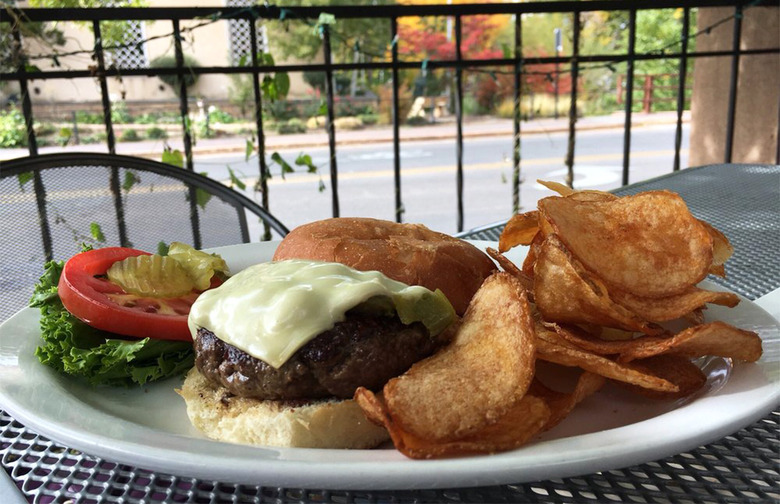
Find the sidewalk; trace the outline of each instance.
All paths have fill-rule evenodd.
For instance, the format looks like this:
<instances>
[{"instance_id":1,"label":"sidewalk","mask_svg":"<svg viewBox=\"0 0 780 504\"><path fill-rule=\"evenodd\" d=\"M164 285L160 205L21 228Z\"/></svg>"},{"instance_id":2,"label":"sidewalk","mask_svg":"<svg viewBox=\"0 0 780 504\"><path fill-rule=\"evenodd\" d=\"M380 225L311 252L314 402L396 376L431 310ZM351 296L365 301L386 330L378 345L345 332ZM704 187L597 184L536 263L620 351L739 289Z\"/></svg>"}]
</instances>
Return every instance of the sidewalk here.
<instances>
[{"instance_id":1,"label":"sidewalk","mask_svg":"<svg viewBox=\"0 0 780 504\"><path fill-rule=\"evenodd\" d=\"M265 144L267 151L328 146L328 135L322 130L300 134L282 135L272 132L265 137ZM400 138L402 142L452 139L456 138L456 125L453 118L435 124L419 126L400 126ZM491 118L471 118L463 121L463 139L493 136L506 136L514 134L512 120ZM394 141L392 126L384 125L357 130L336 131L336 145L362 145ZM230 138L198 139L193 147L194 154L232 154L245 152L247 137L228 137ZM164 147L163 140L117 143L117 153L127 155L157 159L161 157ZM558 133L568 131L568 117L556 119L548 118L521 122L521 135ZM625 113L616 113L612 115L584 117L577 121L577 132L602 129L625 128ZM658 112L650 114L632 113L632 128L655 125L676 123L676 112ZM107 152L105 143L84 145L52 146L39 148L39 154L59 152ZM26 148L0 149L0 160L10 159L30 155ZM181 139L169 139L166 143L175 149L184 149ZM690 112L684 112L683 122L689 122Z\"/></svg>"}]
</instances>

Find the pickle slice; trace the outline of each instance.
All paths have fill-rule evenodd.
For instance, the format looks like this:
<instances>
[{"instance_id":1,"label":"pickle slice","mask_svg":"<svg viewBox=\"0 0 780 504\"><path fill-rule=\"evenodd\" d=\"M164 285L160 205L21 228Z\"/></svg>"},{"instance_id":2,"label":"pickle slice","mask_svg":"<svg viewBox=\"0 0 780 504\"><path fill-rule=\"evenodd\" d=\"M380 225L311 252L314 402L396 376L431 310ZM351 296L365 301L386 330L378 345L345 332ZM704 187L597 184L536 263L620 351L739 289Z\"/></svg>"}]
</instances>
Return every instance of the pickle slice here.
<instances>
[{"instance_id":1,"label":"pickle slice","mask_svg":"<svg viewBox=\"0 0 780 504\"><path fill-rule=\"evenodd\" d=\"M214 255L201 251L195 249L189 245L179 242L172 242L169 247L168 256L180 263L192 280L194 285L197 290L205 290L210 287L212 277L216 274L229 275L229 270L227 265L223 258L218 255Z\"/></svg>"},{"instance_id":2,"label":"pickle slice","mask_svg":"<svg viewBox=\"0 0 780 504\"><path fill-rule=\"evenodd\" d=\"M156 254L130 257L113 264L106 273L109 280L113 283L120 286L126 292L140 296L160 298L168 298L177 297L190 293L195 286L186 269L176 260L167 256L161 256Z\"/></svg>"}]
</instances>

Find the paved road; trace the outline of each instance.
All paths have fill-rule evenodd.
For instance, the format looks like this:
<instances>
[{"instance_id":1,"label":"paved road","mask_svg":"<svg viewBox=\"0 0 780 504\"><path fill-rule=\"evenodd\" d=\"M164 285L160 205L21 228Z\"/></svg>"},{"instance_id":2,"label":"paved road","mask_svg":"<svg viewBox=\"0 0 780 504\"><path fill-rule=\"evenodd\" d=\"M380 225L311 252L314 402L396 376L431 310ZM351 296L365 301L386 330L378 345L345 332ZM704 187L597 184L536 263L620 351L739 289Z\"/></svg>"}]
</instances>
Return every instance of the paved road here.
<instances>
[{"instance_id":1,"label":"paved road","mask_svg":"<svg viewBox=\"0 0 780 504\"><path fill-rule=\"evenodd\" d=\"M405 222L422 222L433 229L451 233L457 231L456 208L455 144L453 140L439 141L404 142L401 148L402 179L401 188ZM511 214L512 196L512 136L467 139L464 145L464 229L508 218ZM393 156L391 143L359 146L341 146L337 151L338 187L341 216L369 216L394 220ZM290 228L314 219L332 216L332 198L327 148L308 148L304 150L319 168L319 174L309 174L303 169L282 179L278 165L271 163L273 177L269 182L270 209ZM575 188L609 189L621 186L623 150L623 132L618 130L598 130L578 133L575 151ZM561 133L523 137L522 146L521 206L525 209L534 207L537 200L550 193L534 181L540 179L564 181L566 170L563 162L566 150L567 136ZM634 129L631 141L631 183L672 171L674 151L674 125L661 125ZM241 154L196 155L196 170L221 180L229 179L228 167L251 188L258 172L257 158L246 161ZM684 129L681 165L687 165L687 125ZM301 150L278 151L291 164ZM320 191L321 181L325 189Z\"/></svg>"}]
</instances>

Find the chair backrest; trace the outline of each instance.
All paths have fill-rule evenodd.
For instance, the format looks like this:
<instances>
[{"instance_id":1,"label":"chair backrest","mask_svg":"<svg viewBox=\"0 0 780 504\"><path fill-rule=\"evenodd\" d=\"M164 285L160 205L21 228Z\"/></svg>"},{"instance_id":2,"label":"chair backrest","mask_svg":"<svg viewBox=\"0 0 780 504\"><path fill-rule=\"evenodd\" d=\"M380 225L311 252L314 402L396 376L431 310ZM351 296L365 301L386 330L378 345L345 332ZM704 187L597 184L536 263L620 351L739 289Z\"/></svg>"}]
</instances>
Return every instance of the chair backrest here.
<instances>
[{"instance_id":1,"label":"chair backrest","mask_svg":"<svg viewBox=\"0 0 780 504\"><path fill-rule=\"evenodd\" d=\"M171 165L134 157L92 153L69 153L28 157L5 161L0 166L0 322L27 304L46 261L66 259L82 249L82 242L98 246L130 246L152 252L157 251L159 243L185 242L199 249L285 236L289 230L266 210L244 194L208 177Z\"/></svg>"}]
</instances>

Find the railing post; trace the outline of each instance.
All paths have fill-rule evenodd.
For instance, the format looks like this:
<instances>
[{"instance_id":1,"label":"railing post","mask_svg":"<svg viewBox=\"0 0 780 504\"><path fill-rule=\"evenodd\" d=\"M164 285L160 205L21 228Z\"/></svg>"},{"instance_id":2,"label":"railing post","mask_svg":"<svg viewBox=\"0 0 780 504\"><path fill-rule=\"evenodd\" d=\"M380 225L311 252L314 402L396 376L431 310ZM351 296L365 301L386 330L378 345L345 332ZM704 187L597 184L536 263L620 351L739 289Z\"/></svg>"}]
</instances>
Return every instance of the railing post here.
<instances>
[{"instance_id":1,"label":"railing post","mask_svg":"<svg viewBox=\"0 0 780 504\"><path fill-rule=\"evenodd\" d=\"M395 218L396 222L402 222L404 210L401 191L401 170L400 143L399 78L398 55L398 19L394 16L391 20L391 38L392 44L391 48L392 66L392 96L393 94L392 109L393 143L394 165L395 208Z\"/></svg>"},{"instance_id":2,"label":"railing post","mask_svg":"<svg viewBox=\"0 0 780 504\"><path fill-rule=\"evenodd\" d=\"M733 147L735 132L735 119L737 96L737 91L739 72L740 50L742 19L742 5L738 4L735 9L733 33L732 52L732 60L727 121L727 132L724 161L726 163L731 163L733 156Z\"/></svg>"},{"instance_id":3,"label":"railing post","mask_svg":"<svg viewBox=\"0 0 780 504\"><path fill-rule=\"evenodd\" d=\"M15 56L18 62L18 71L20 75L19 81L22 104L22 113L24 118L26 135L28 146L28 150L31 156L38 155L38 147L37 138L34 129L34 124L31 99L29 91L26 64L27 59L22 48L22 39L20 29L17 22L13 22L11 26L15 45Z\"/></svg>"},{"instance_id":4,"label":"railing post","mask_svg":"<svg viewBox=\"0 0 780 504\"><path fill-rule=\"evenodd\" d=\"M573 32L572 55L570 59L571 71L571 87L569 116L567 154L566 152L565 163L567 169L566 185L573 188L574 172L573 168L574 164L575 142L577 115L577 100L579 65L578 60L579 55L580 23L580 12L578 11L573 13Z\"/></svg>"},{"instance_id":5,"label":"railing post","mask_svg":"<svg viewBox=\"0 0 780 504\"><path fill-rule=\"evenodd\" d=\"M690 9L686 7L683 12L681 45L681 55L679 69L678 96L677 101L677 118L675 136L675 149L673 171L679 171L680 167L680 153L682 142L682 117L685 106L685 98L687 75L687 63L688 41L690 26Z\"/></svg>"},{"instance_id":6,"label":"railing post","mask_svg":"<svg viewBox=\"0 0 780 504\"><path fill-rule=\"evenodd\" d=\"M515 15L515 45L514 52L515 56L514 85L513 146L513 165L512 188L512 214L520 213L521 205L520 197L521 169L521 111L523 64L522 21L522 14L518 11Z\"/></svg>"},{"instance_id":7,"label":"railing post","mask_svg":"<svg viewBox=\"0 0 780 504\"><path fill-rule=\"evenodd\" d=\"M173 19L174 44L177 73L179 84L180 113L182 122L183 134L183 140L185 151L185 168L189 171L194 171L191 132L191 124L189 119L187 87L184 76L184 59L181 40L182 38L179 19ZM202 248L202 243L197 202L197 194L195 188L189 188L189 200L191 227L193 234L193 247L197 249Z\"/></svg>"},{"instance_id":8,"label":"railing post","mask_svg":"<svg viewBox=\"0 0 780 504\"><path fill-rule=\"evenodd\" d=\"M28 149L31 156L38 156L38 149L37 140L34 129L34 124L31 101L26 74L26 68L27 60L22 49L22 36L18 25L15 21L11 27L15 46L14 50L18 63L19 81L22 104L22 112L24 117ZM41 240L46 260L50 261L53 257L53 250L46 198L46 191L39 171L34 171L33 176L33 184L40 228Z\"/></svg>"},{"instance_id":9,"label":"railing post","mask_svg":"<svg viewBox=\"0 0 780 504\"><path fill-rule=\"evenodd\" d=\"M252 79L254 98L256 127L257 131L257 147L259 167L259 179L258 184L261 194L261 204L265 210L269 210L269 203L268 186L267 181L270 176L265 157L265 143L262 110L262 97L259 74L258 46L256 28L256 22L254 16L250 16L250 43L252 70ZM264 221L264 229L263 240L267 241L271 239L271 230L268 223Z\"/></svg>"},{"instance_id":10,"label":"railing post","mask_svg":"<svg viewBox=\"0 0 780 504\"><path fill-rule=\"evenodd\" d=\"M636 35L636 10L629 11L629 41L627 67L627 73L625 117L624 134L623 157L622 185L627 185L629 182L629 169L630 157L631 135L632 112L633 102L634 76L635 49Z\"/></svg>"},{"instance_id":11,"label":"railing post","mask_svg":"<svg viewBox=\"0 0 780 504\"><path fill-rule=\"evenodd\" d=\"M116 142L112 116L112 109L105 72L105 61L103 49L100 21L93 21L94 45L94 53L97 64L97 77L100 84L102 107L103 110L104 124L106 130L108 150L110 154L116 154Z\"/></svg>"},{"instance_id":12,"label":"railing post","mask_svg":"<svg viewBox=\"0 0 780 504\"><path fill-rule=\"evenodd\" d=\"M94 52L97 63L97 76L100 84L104 121L107 137L107 142L109 154L116 154L116 147L112 116L112 111L105 70L105 62L101 29L99 20L94 20L93 24L94 40ZM110 173L110 189L112 194L117 222L117 227L120 244L125 247L130 246L126 227L124 207L121 190L119 169L111 166Z\"/></svg>"},{"instance_id":13,"label":"railing post","mask_svg":"<svg viewBox=\"0 0 780 504\"><path fill-rule=\"evenodd\" d=\"M464 223L463 198L463 113L462 109L463 101L463 83L462 52L461 48L462 36L462 24L461 15L455 16L455 33L456 75L455 73L456 80L455 84L456 98L455 102L456 110L456 184L457 232L463 231Z\"/></svg>"},{"instance_id":14,"label":"railing post","mask_svg":"<svg viewBox=\"0 0 780 504\"><path fill-rule=\"evenodd\" d=\"M321 26L321 32L323 40L324 61L326 66L326 91L327 95L326 100L327 104L326 125L329 143L330 163L330 176L332 196L332 213L333 217L340 217L338 189L338 173L336 157L336 146L334 116L334 88L333 79L332 58L329 27L326 23Z\"/></svg>"}]
</instances>

